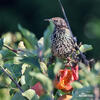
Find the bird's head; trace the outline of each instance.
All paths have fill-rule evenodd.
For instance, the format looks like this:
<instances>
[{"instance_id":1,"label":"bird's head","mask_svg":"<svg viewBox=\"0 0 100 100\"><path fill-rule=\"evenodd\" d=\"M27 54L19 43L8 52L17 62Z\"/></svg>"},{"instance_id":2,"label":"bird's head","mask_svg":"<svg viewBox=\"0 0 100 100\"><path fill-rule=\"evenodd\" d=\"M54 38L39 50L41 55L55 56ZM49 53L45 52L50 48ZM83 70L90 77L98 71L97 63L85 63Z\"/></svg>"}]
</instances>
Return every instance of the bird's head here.
<instances>
[{"instance_id":1,"label":"bird's head","mask_svg":"<svg viewBox=\"0 0 100 100\"><path fill-rule=\"evenodd\" d=\"M53 22L55 26L62 27L67 27L67 25L64 19L59 17L55 17L50 19L45 19L45 21L50 21L48 22L52 21Z\"/></svg>"}]
</instances>

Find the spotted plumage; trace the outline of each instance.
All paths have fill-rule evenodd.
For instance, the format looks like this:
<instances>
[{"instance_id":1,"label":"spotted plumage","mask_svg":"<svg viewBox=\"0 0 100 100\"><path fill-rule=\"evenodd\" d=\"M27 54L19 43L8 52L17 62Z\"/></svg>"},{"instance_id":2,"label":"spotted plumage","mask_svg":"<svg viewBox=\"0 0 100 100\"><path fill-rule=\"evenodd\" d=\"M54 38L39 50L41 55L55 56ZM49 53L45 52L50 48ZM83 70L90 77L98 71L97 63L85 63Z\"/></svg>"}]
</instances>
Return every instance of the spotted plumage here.
<instances>
[{"instance_id":1,"label":"spotted plumage","mask_svg":"<svg viewBox=\"0 0 100 100\"><path fill-rule=\"evenodd\" d=\"M64 28L55 28L55 29L52 35L51 36L51 46L52 44L51 48L53 55L60 58L67 58L70 54L71 56L71 54L74 49L74 45L75 47L74 42L70 34L69 28L68 30L66 27L62 27Z\"/></svg>"},{"instance_id":2,"label":"spotted plumage","mask_svg":"<svg viewBox=\"0 0 100 100\"><path fill-rule=\"evenodd\" d=\"M54 31L51 36L51 49L53 56L58 57L62 59L67 59L69 57L75 58L76 56L76 48L74 40L73 40L71 32L68 27L64 19L63 19L59 17L54 17L56 18L47 19L48 21L52 21L54 23L55 27Z\"/></svg>"},{"instance_id":3,"label":"spotted plumage","mask_svg":"<svg viewBox=\"0 0 100 100\"><path fill-rule=\"evenodd\" d=\"M75 43L73 39L70 31L67 26L66 21L65 23L64 19L57 17L51 19L55 26L54 32L52 33L51 38L51 49L54 57L55 56L61 58L66 58L72 55L72 54L75 50Z\"/></svg>"}]
</instances>

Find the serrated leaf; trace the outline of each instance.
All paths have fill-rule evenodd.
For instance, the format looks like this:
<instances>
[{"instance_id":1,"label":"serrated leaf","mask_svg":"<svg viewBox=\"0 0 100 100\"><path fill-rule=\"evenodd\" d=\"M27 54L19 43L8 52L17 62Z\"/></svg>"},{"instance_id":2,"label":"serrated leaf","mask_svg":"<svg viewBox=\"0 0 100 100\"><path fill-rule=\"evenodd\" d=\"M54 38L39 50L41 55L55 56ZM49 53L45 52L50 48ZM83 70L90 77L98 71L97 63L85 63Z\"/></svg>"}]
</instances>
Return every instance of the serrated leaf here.
<instances>
[{"instance_id":1,"label":"serrated leaf","mask_svg":"<svg viewBox=\"0 0 100 100\"><path fill-rule=\"evenodd\" d=\"M5 64L4 67L8 69L11 73L14 78L18 78L19 77L22 75L21 72L22 68L22 64Z\"/></svg>"},{"instance_id":2,"label":"serrated leaf","mask_svg":"<svg viewBox=\"0 0 100 100\"><path fill-rule=\"evenodd\" d=\"M34 67L35 66L39 68L40 70L40 65L38 59L38 57L23 57L23 59L19 60L23 63L25 63L33 66Z\"/></svg>"},{"instance_id":3,"label":"serrated leaf","mask_svg":"<svg viewBox=\"0 0 100 100\"><path fill-rule=\"evenodd\" d=\"M15 94L12 98L11 100L28 100L24 98L21 94L22 93L15 93Z\"/></svg>"},{"instance_id":4,"label":"serrated leaf","mask_svg":"<svg viewBox=\"0 0 100 100\"><path fill-rule=\"evenodd\" d=\"M37 82L34 78L29 75L29 72L32 71L32 67L28 67L24 74L25 76L25 81L28 86L33 86L33 84L35 84Z\"/></svg>"},{"instance_id":5,"label":"serrated leaf","mask_svg":"<svg viewBox=\"0 0 100 100\"><path fill-rule=\"evenodd\" d=\"M83 51L83 53L87 51L89 51L93 49L92 45L83 44L83 46L82 44L80 48L79 48L82 53Z\"/></svg>"},{"instance_id":6,"label":"serrated leaf","mask_svg":"<svg viewBox=\"0 0 100 100\"><path fill-rule=\"evenodd\" d=\"M27 41L28 39L28 41L31 45L34 50L37 46L37 40L35 34L24 28L20 25L18 25L18 29L20 30L22 34L25 38Z\"/></svg>"},{"instance_id":7,"label":"serrated leaf","mask_svg":"<svg viewBox=\"0 0 100 100\"><path fill-rule=\"evenodd\" d=\"M51 34L52 34L54 29L54 25L55 24L51 23L50 24L47 28L44 33L44 51L46 51L51 45L50 39L51 41L50 37L51 39Z\"/></svg>"},{"instance_id":8,"label":"serrated leaf","mask_svg":"<svg viewBox=\"0 0 100 100\"><path fill-rule=\"evenodd\" d=\"M53 85L51 80L47 77L44 75L40 73L30 72L30 75L35 78L41 82L46 92L49 94L51 93L53 89Z\"/></svg>"},{"instance_id":9,"label":"serrated leaf","mask_svg":"<svg viewBox=\"0 0 100 100\"><path fill-rule=\"evenodd\" d=\"M21 94L29 100L38 100L38 96L36 94L34 90L30 89L29 89L23 93Z\"/></svg>"},{"instance_id":10,"label":"serrated leaf","mask_svg":"<svg viewBox=\"0 0 100 100\"><path fill-rule=\"evenodd\" d=\"M0 39L0 51L2 49L3 45L3 39Z\"/></svg>"}]
</instances>

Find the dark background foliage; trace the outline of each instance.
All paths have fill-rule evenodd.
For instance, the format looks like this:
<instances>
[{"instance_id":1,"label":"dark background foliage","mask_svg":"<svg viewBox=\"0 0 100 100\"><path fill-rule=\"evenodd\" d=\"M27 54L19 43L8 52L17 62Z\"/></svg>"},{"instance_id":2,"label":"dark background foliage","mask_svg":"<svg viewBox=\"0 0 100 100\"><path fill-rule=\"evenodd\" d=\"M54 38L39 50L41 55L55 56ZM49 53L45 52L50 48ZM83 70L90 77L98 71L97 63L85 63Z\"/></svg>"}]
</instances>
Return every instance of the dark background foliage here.
<instances>
[{"instance_id":1,"label":"dark background foliage","mask_svg":"<svg viewBox=\"0 0 100 100\"><path fill-rule=\"evenodd\" d=\"M14 32L18 31L18 29L17 25L20 24L31 31L35 33L38 38L40 38L42 35L43 37L43 32L48 24L49 23L47 23L43 21L45 18L49 18L57 16L61 16L62 18L62 13L61 11L58 3L57 0L0 0L0 33L2 34L7 32L10 31L14 33ZM95 57L96 59L100 59L100 52L99 54L100 48L100 26L100 0L62 0L63 5L67 14L71 27L74 34L78 39L79 43L80 42L82 41L83 43L92 44L94 49L91 52L87 53L87 55L90 59L91 58Z\"/></svg>"}]
</instances>

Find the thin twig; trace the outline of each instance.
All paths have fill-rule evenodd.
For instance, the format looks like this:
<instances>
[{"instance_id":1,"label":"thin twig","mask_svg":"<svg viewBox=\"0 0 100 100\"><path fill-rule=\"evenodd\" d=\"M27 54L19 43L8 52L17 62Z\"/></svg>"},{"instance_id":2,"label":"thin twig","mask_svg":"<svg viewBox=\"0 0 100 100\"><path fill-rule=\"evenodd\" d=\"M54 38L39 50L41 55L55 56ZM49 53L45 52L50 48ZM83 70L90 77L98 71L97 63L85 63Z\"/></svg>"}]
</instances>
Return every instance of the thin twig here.
<instances>
[{"instance_id":1,"label":"thin twig","mask_svg":"<svg viewBox=\"0 0 100 100\"><path fill-rule=\"evenodd\" d=\"M71 28L69 24L69 22L66 15L65 11L62 4L60 0L58 0L63 14L66 22L68 26L69 30L70 29L72 37L74 38L72 33Z\"/></svg>"},{"instance_id":2,"label":"thin twig","mask_svg":"<svg viewBox=\"0 0 100 100\"><path fill-rule=\"evenodd\" d=\"M81 52L78 45L77 46L77 41L75 37L73 35L72 31L70 27L69 22L66 15L65 11L62 4L60 0L58 0L59 3L63 14L66 22L71 33L72 37L75 42L75 44L80 53L81 56L84 62L87 66L89 65L89 61L87 60L85 55Z\"/></svg>"},{"instance_id":3,"label":"thin twig","mask_svg":"<svg viewBox=\"0 0 100 100\"><path fill-rule=\"evenodd\" d=\"M3 45L3 46L12 51L15 53L17 53L17 50L14 49L6 45Z\"/></svg>"},{"instance_id":4,"label":"thin twig","mask_svg":"<svg viewBox=\"0 0 100 100\"><path fill-rule=\"evenodd\" d=\"M3 45L4 47L17 54L18 54L18 51L24 52L24 50L20 49L18 49L16 50L6 45Z\"/></svg>"},{"instance_id":5,"label":"thin twig","mask_svg":"<svg viewBox=\"0 0 100 100\"><path fill-rule=\"evenodd\" d=\"M10 76L10 74L6 72L4 68L0 66L1 70L12 80L19 89L21 92L25 92L24 91L16 81L14 80L12 76Z\"/></svg>"}]
</instances>

